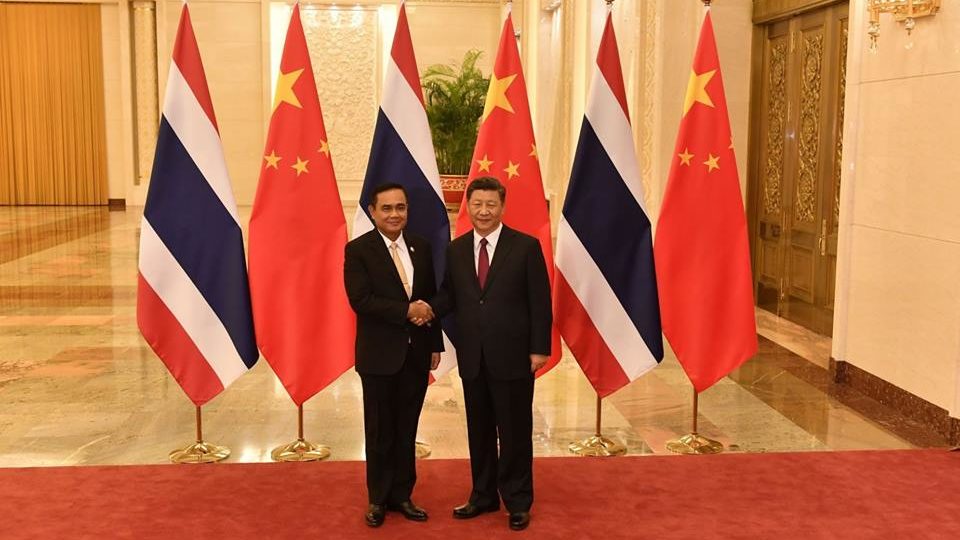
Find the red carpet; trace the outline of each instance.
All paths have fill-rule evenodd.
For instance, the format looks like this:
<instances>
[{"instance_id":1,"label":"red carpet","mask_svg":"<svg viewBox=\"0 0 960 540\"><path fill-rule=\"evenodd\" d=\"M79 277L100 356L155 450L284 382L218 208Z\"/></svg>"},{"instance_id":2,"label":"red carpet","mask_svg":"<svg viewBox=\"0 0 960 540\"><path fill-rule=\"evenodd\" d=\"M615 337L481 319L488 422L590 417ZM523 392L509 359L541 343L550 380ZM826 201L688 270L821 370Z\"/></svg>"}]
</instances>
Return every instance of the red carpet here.
<instances>
[{"instance_id":1,"label":"red carpet","mask_svg":"<svg viewBox=\"0 0 960 540\"><path fill-rule=\"evenodd\" d=\"M953 538L960 529L960 454L939 450L641 457L604 459L538 458L535 466L536 498L531 526L525 533L510 532L503 514L491 514L469 521L455 521L449 512L468 495L469 471L466 460L429 460L419 463L420 478L414 499L432 514L429 523L412 523L391 512L384 527L371 531L361 522L365 499L362 462L333 462L314 464L242 464L0 469L0 539L28 538L137 538L323 539L334 538L429 539L494 538L739 538L749 539L822 538Z\"/></svg>"}]
</instances>

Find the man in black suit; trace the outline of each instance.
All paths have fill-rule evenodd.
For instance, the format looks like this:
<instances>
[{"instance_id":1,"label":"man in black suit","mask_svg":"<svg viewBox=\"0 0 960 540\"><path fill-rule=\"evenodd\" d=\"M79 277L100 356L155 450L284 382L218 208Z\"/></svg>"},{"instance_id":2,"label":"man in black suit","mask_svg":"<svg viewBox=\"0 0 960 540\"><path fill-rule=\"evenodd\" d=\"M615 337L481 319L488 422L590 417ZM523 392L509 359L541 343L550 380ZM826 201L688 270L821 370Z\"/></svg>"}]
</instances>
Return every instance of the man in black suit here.
<instances>
[{"instance_id":1,"label":"man in black suit","mask_svg":"<svg viewBox=\"0 0 960 540\"><path fill-rule=\"evenodd\" d=\"M532 406L535 371L545 364L550 353L552 317L549 280L542 250L537 239L501 224L506 194L504 186L495 178L483 177L471 182L467 189L467 204L473 230L454 240L448 247L445 279L438 294L430 303L437 317L455 313L458 331L456 344L460 377L463 381L473 488L468 503L454 509L454 518L468 519L484 513L498 510L501 496L509 514L510 529L522 530L529 524L533 493L532 466Z\"/></svg>"},{"instance_id":2,"label":"man in black suit","mask_svg":"<svg viewBox=\"0 0 960 540\"><path fill-rule=\"evenodd\" d=\"M368 210L377 228L348 243L345 250L345 285L350 303L357 315L356 354L356 369L361 378L363 395L367 482L369 506L364 519L371 528L382 525L387 510L396 510L410 520L425 521L428 514L410 500L416 479L415 462L415 440L419 418L428 384L428 372L438 366L443 345L441 325L427 322L432 316L428 305L417 300L430 298L437 292L430 245L426 240L403 231L407 221L407 199L405 190L398 184L384 184L375 189Z\"/></svg>"}]
</instances>

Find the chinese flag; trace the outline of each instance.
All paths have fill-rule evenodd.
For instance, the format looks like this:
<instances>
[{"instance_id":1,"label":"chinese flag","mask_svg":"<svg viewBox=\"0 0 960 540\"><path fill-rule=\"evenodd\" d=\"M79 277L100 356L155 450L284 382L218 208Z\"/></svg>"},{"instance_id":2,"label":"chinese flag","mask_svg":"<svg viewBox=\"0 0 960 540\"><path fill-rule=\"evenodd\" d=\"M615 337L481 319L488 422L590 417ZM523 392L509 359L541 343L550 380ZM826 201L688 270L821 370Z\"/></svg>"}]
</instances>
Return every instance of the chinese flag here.
<instances>
[{"instance_id":1,"label":"chinese flag","mask_svg":"<svg viewBox=\"0 0 960 540\"><path fill-rule=\"evenodd\" d=\"M709 10L704 20L683 107L683 112L668 181L658 222L654 252L663 331L697 392L701 393L756 353L757 343L748 237L719 62Z\"/></svg>"},{"instance_id":2,"label":"chinese flag","mask_svg":"<svg viewBox=\"0 0 960 540\"><path fill-rule=\"evenodd\" d=\"M546 204L526 89L512 21L512 16L508 14L502 32L476 144L469 179L485 176L497 177L507 188L507 202L503 220L506 225L539 239L543 251L552 288L554 280L554 268L549 216ZM554 325L552 338L551 357L545 366L537 372L537 376L547 372L559 362L561 352L559 331ZM464 234L472 228L464 195L456 225L456 236Z\"/></svg>"},{"instance_id":3,"label":"chinese flag","mask_svg":"<svg viewBox=\"0 0 960 540\"><path fill-rule=\"evenodd\" d=\"M297 4L293 9L284 47L256 197L250 222L249 269L254 322L258 346L296 404L300 405L337 378L353 364L355 327L355 316L349 306L343 282L344 249L347 239L346 224L336 182L312 69Z\"/></svg>"}]
</instances>

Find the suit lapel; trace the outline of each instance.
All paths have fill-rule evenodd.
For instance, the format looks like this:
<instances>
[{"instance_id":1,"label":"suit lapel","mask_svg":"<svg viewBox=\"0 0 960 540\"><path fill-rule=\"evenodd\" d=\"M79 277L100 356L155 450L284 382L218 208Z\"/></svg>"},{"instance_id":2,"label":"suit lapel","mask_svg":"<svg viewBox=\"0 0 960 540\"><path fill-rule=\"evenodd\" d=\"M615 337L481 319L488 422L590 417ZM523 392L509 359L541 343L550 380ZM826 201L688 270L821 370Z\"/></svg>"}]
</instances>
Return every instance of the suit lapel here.
<instances>
[{"instance_id":1,"label":"suit lapel","mask_svg":"<svg viewBox=\"0 0 960 540\"><path fill-rule=\"evenodd\" d=\"M513 231L504 225L501 231L497 246L496 246L484 289L483 290L484 293L489 290L497 274L504 264L509 252L513 246Z\"/></svg>"},{"instance_id":2,"label":"suit lapel","mask_svg":"<svg viewBox=\"0 0 960 540\"><path fill-rule=\"evenodd\" d=\"M464 240L462 247L462 255L461 253L462 264L465 264L469 273L472 277L470 281L477 296L482 296L482 292L480 288L476 270L474 249L475 241L473 229L464 235Z\"/></svg>"},{"instance_id":3,"label":"suit lapel","mask_svg":"<svg viewBox=\"0 0 960 540\"><path fill-rule=\"evenodd\" d=\"M422 286L424 277L427 276L425 272L421 270L423 262L423 250L417 250L415 245L410 236L404 235L408 253L410 257L413 270L412 296L416 297Z\"/></svg>"}]
</instances>

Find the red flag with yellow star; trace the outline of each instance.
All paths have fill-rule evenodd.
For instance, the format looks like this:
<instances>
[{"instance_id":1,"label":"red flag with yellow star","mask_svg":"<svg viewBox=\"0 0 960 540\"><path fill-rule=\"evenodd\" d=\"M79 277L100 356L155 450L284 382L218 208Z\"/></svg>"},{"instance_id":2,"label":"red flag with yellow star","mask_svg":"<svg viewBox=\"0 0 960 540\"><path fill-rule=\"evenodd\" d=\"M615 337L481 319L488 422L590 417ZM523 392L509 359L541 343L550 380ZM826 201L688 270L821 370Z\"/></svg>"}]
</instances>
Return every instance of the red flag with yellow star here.
<instances>
[{"instance_id":1,"label":"red flag with yellow star","mask_svg":"<svg viewBox=\"0 0 960 540\"><path fill-rule=\"evenodd\" d=\"M727 108L711 18L708 10L704 20L688 86L674 156L659 218L654 251L663 331L697 392L704 391L756 353L757 341L747 227L735 159Z\"/></svg>"},{"instance_id":2,"label":"red flag with yellow star","mask_svg":"<svg viewBox=\"0 0 960 540\"><path fill-rule=\"evenodd\" d=\"M282 56L257 192L250 222L249 269L253 314L258 346L296 404L300 405L337 378L353 364L355 325L355 316L349 305L343 281L344 248L347 241L346 223L336 182L322 114L297 4L293 9Z\"/></svg>"},{"instance_id":3,"label":"red flag with yellow star","mask_svg":"<svg viewBox=\"0 0 960 540\"><path fill-rule=\"evenodd\" d=\"M500 180L507 188L507 202L502 221L510 227L539 239L543 251L552 288L554 277L554 268L549 215L546 204L525 83L511 15L509 13L504 24L476 143L469 179L490 175ZM555 325L552 332L551 356L546 365L537 372L537 376L544 374L558 363L561 355L560 336ZM456 236L464 234L472 228L464 197L456 224Z\"/></svg>"}]
</instances>

